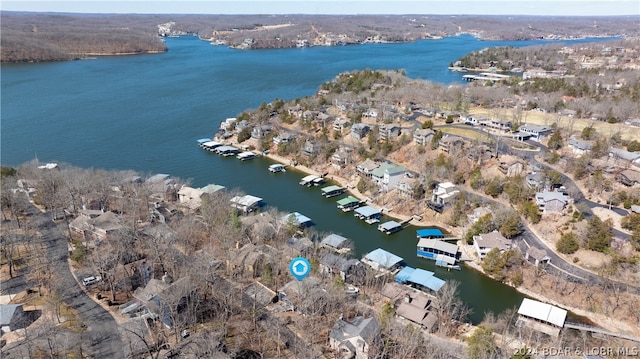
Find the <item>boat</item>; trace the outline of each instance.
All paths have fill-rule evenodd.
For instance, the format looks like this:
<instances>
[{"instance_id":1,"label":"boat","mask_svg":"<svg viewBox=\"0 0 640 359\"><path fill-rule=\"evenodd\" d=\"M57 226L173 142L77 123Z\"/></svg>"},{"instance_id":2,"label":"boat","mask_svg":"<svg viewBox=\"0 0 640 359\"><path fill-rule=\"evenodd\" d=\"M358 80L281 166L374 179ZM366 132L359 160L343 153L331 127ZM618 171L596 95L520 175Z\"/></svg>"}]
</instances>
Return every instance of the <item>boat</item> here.
<instances>
[{"instance_id":1,"label":"boat","mask_svg":"<svg viewBox=\"0 0 640 359\"><path fill-rule=\"evenodd\" d=\"M397 222L392 220L393 221L388 221L379 225L378 230L389 235L399 231L403 228L401 224Z\"/></svg>"},{"instance_id":2,"label":"boat","mask_svg":"<svg viewBox=\"0 0 640 359\"><path fill-rule=\"evenodd\" d=\"M321 189L322 195L327 198L328 198L340 195L340 194L344 193L345 189L342 187L334 185L330 185L332 186L328 186Z\"/></svg>"},{"instance_id":3,"label":"boat","mask_svg":"<svg viewBox=\"0 0 640 359\"><path fill-rule=\"evenodd\" d=\"M324 181L322 177L318 175L309 175L304 177L303 177L299 183L301 185L311 187L309 186L314 186L318 185Z\"/></svg>"},{"instance_id":4,"label":"boat","mask_svg":"<svg viewBox=\"0 0 640 359\"><path fill-rule=\"evenodd\" d=\"M256 154L250 151L244 151L246 152L242 152L237 155L236 158L242 161L248 160L252 159L256 157Z\"/></svg>"},{"instance_id":5,"label":"boat","mask_svg":"<svg viewBox=\"0 0 640 359\"><path fill-rule=\"evenodd\" d=\"M356 198L352 196L348 196L336 202L338 203L337 208L342 210L344 212L349 212L361 206L362 202Z\"/></svg>"},{"instance_id":6,"label":"boat","mask_svg":"<svg viewBox=\"0 0 640 359\"><path fill-rule=\"evenodd\" d=\"M284 172L286 172L285 166L281 164L273 164L269 166L268 170L273 173Z\"/></svg>"}]
</instances>

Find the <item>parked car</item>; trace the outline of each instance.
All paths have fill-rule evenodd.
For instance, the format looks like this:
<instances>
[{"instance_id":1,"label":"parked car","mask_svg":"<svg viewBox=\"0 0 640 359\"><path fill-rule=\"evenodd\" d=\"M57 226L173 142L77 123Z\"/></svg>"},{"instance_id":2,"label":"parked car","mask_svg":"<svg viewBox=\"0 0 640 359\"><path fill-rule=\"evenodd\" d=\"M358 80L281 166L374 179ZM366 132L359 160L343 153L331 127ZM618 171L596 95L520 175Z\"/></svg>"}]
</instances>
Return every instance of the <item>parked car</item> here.
<instances>
[{"instance_id":1,"label":"parked car","mask_svg":"<svg viewBox=\"0 0 640 359\"><path fill-rule=\"evenodd\" d=\"M99 276L92 276L82 279L82 281L83 285L86 287L98 283L101 279L101 277Z\"/></svg>"}]
</instances>

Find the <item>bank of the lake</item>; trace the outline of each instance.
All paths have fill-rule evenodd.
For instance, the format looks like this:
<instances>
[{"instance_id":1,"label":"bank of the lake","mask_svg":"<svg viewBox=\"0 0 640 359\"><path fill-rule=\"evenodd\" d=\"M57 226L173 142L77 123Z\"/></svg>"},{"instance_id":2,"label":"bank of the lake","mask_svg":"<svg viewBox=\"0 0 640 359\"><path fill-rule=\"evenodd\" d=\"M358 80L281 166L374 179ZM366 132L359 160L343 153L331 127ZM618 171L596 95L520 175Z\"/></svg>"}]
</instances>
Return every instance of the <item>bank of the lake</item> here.
<instances>
[{"instance_id":1,"label":"bank of the lake","mask_svg":"<svg viewBox=\"0 0 640 359\"><path fill-rule=\"evenodd\" d=\"M36 159L42 162L66 162L75 166L110 169L132 169L144 174L165 173L188 180L196 187L216 183L264 198L267 204L285 212L298 211L312 218L318 232L339 233L353 240L356 247L355 255L360 256L380 246L404 258L408 265L433 270L440 278L459 280L462 299L475 310L471 321L479 322L487 310L497 312L518 306L523 296L512 288L492 280L472 270L450 271L436 267L432 261L416 258L416 227L410 227L390 236L336 209L335 198L324 199L317 188L298 186L302 173L294 171L273 175L266 170L271 161L265 158L245 161L221 157L199 149L195 144L195 139L213 135L223 119L277 98L288 100L314 94L321 83L330 80L341 72L359 69L404 69L409 77L426 79L444 83L462 83L461 74L447 70L449 62L469 52L489 46L522 46L541 42L521 42L482 41L466 36L401 44L371 44L356 46L250 51L239 51L211 45L192 36L166 39L169 51L160 54L123 57L99 57L93 60L34 64L1 64L1 120L0 145L3 165L16 165Z\"/></svg>"}]
</instances>

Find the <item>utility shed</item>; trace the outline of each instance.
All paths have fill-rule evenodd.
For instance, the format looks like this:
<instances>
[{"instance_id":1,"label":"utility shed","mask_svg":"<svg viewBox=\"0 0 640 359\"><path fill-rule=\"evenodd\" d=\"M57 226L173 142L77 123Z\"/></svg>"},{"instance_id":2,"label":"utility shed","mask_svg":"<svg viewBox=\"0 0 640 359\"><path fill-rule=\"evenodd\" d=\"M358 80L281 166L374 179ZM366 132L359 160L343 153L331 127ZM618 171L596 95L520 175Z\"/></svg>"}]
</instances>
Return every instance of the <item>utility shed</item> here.
<instances>
[{"instance_id":1,"label":"utility shed","mask_svg":"<svg viewBox=\"0 0 640 359\"><path fill-rule=\"evenodd\" d=\"M520 317L519 320L531 328L553 336L558 336L560 329L564 327L565 320L567 315L567 311L558 307L545 303L526 298L524 298L518 311Z\"/></svg>"},{"instance_id":2,"label":"utility shed","mask_svg":"<svg viewBox=\"0 0 640 359\"><path fill-rule=\"evenodd\" d=\"M398 266L402 262L403 258L398 256L383 249L379 248L369 253L364 257L363 262L369 265L376 270L390 270Z\"/></svg>"},{"instance_id":3,"label":"utility shed","mask_svg":"<svg viewBox=\"0 0 640 359\"><path fill-rule=\"evenodd\" d=\"M445 281L441 279L434 276L434 272L428 271L418 268L417 269L410 267L404 267L395 277L396 282L401 283L406 283L415 284L428 289L436 293L445 283Z\"/></svg>"}]
</instances>

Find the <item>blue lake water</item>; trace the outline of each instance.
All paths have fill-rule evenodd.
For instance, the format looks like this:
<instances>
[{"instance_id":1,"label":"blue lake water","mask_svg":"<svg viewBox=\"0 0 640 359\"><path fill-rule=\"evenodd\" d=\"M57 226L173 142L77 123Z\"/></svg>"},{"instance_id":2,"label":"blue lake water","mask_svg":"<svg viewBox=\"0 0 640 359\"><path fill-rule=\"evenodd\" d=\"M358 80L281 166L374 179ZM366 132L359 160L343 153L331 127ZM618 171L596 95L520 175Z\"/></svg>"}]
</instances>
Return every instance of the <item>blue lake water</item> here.
<instances>
[{"instance_id":1,"label":"blue lake water","mask_svg":"<svg viewBox=\"0 0 640 359\"><path fill-rule=\"evenodd\" d=\"M403 257L409 265L435 271L440 278L459 280L462 298L474 311L471 321L480 322L485 311L499 311L519 305L522 296L514 290L467 269L449 272L415 256L416 236L411 227L389 237L335 208L335 199L323 199L318 188L305 188L297 184L302 175L293 171L273 176L266 169L269 163L264 159L240 162L233 158L222 158L198 149L195 139L213 136L222 120L278 98L287 100L314 94L322 82L330 80L341 72L362 69L404 69L409 77L445 83L462 83L461 74L447 71L449 63L472 51L492 46L523 46L542 42L512 42L480 41L468 35L438 40L427 40L402 44L372 44L355 46L245 51L213 46L194 37L168 38L169 51L161 54L120 57L101 57L95 60L34 64L1 64L0 157L3 165L18 165L36 158L41 162L65 162L76 166L110 169L132 169L145 173L164 173L191 180L193 187L216 183L264 198L267 203L284 211L298 211L312 218L318 231L339 233L354 240L358 257L380 246Z\"/></svg>"}]
</instances>

